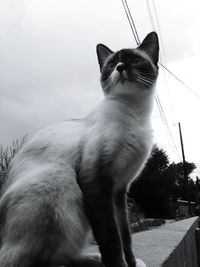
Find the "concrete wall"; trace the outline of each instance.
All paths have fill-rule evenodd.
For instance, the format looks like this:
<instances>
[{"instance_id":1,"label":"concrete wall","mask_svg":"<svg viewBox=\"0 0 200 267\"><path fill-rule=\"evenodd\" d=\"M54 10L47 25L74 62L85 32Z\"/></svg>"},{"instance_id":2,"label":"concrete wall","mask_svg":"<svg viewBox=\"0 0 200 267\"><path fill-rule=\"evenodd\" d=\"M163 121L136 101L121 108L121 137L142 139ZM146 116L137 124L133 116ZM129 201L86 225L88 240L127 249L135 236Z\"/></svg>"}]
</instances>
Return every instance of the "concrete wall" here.
<instances>
[{"instance_id":1,"label":"concrete wall","mask_svg":"<svg viewBox=\"0 0 200 267\"><path fill-rule=\"evenodd\" d=\"M159 266L168 267L198 267L197 258L197 250L196 245L195 230L198 226L198 217L194 217L165 225L153 230L137 233L132 236L134 249L136 256L143 259L146 263L148 267L161 267Z\"/></svg>"},{"instance_id":2,"label":"concrete wall","mask_svg":"<svg viewBox=\"0 0 200 267\"><path fill-rule=\"evenodd\" d=\"M144 260L148 267L198 267L197 258L197 250L196 245L195 230L198 226L198 217L193 217L191 218L172 223L159 227L155 229L137 233L132 235L133 247L136 258L140 258ZM96 246L93 246L88 249L86 253L94 253L98 250Z\"/></svg>"}]
</instances>

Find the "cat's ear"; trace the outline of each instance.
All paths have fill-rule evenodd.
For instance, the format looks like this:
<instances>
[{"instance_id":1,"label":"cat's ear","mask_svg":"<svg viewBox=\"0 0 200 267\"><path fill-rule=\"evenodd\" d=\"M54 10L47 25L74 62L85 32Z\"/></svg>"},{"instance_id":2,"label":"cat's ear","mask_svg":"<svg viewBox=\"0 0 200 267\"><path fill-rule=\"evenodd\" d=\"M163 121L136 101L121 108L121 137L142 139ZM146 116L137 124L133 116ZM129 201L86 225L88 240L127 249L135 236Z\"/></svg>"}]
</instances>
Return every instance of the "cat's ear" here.
<instances>
[{"instance_id":1,"label":"cat's ear","mask_svg":"<svg viewBox=\"0 0 200 267\"><path fill-rule=\"evenodd\" d=\"M156 32L153 32L149 33L138 48L145 51L151 58L153 61L155 65L157 65L159 57L159 43L158 36Z\"/></svg>"},{"instance_id":2,"label":"cat's ear","mask_svg":"<svg viewBox=\"0 0 200 267\"><path fill-rule=\"evenodd\" d=\"M113 51L112 51L106 46L102 44L98 44L96 47L97 54L98 60L100 66L100 70L102 68L104 63L108 56L114 53Z\"/></svg>"}]
</instances>

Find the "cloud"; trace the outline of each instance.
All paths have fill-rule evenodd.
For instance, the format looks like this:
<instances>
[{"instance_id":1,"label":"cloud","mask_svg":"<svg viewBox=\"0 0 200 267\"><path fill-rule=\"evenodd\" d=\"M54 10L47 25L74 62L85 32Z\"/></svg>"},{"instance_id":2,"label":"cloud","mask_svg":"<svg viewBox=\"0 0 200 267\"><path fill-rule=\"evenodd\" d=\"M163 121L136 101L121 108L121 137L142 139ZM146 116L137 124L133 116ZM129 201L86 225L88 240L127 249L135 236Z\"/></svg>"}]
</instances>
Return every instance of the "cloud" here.
<instances>
[{"instance_id":1,"label":"cloud","mask_svg":"<svg viewBox=\"0 0 200 267\"><path fill-rule=\"evenodd\" d=\"M48 124L74 117L82 117L95 107L102 97L101 89L99 81L99 67L97 61L95 47L98 42L106 43L113 51L126 47L135 47L136 45L120 1L90 0L70 2L63 0L43 0L17 1L7 0L0 2L0 34L1 38L0 47L0 106L1 122L0 143L7 144L12 140L29 132L34 132ZM195 0L192 4L187 1L155 1L159 23L162 35L169 68L197 89L198 81L199 38L198 34L199 10L199 2ZM172 78L168 76L169 92L166 87L161 68L158 92L169 123L169 127L173 130L174 118L170 106L169 94L171 95L172 103L177 116L187 125L192 116L197 118L199 113L198 105L195 99ZM130 2L131 9L141 41L149 31L153 31L145 1L138 1ZM166 149L170 146L169 151L175 150L173 146L166 143L166 135L160 123L155 123L156 138ZM197 133L194 140L188 131L185 137L190 147L199 139ZM194 158L198 157L197 153L193 152ZM200 133L198 128L195 124L196 132ZM185 102L190 107L185 109ZM159 115L157 110L155 116Z\"/></svg>"}]
</instances>

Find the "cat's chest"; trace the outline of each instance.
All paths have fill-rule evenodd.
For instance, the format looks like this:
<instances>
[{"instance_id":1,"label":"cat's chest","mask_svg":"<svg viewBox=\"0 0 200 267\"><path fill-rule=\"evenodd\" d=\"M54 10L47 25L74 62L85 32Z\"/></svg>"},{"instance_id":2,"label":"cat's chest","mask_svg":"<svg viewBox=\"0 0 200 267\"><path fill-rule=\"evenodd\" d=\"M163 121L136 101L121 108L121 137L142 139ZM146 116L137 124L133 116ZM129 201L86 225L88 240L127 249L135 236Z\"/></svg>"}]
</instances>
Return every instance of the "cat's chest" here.
<instances>
[{"instance_id":1,"label":"cat's chest","mask_svg":"<svg viewBox=\"0 0 200 267\"><path fill-rule=\"evenodd\" d=\"M94 127L89 133L86 139L85 145L83 153L83 161L84 166L87 166L87 170L91 170L93 171L98 169L98 172L109 174L117 179L123 175L125 180L129 180L137 171L143 163L148 155L151 144L151 130L143 125L136 124L136 122L126 123L107 122L103 128L98 126Z\"/></svg>"},{"instance_id":2,"label":"cat's chest","mask_svg":"<svg viewBox=\"0 0 200 267\"><path fill-rule=\"evenodd\" d=\"M103 152L112 154L116 153L116 149L120 154L121 149L125 150L126 148L127 152L134 153L136 150L146 146L151 138L152 136L152 132L151 127L149 123L145 123L138 119L130 119L126 117L120 120L104 120L103 119L101 123L97 123L90 128L86 133L86 144L88 148L92 149L97 147Z\"/></svg>"}]
</instances>

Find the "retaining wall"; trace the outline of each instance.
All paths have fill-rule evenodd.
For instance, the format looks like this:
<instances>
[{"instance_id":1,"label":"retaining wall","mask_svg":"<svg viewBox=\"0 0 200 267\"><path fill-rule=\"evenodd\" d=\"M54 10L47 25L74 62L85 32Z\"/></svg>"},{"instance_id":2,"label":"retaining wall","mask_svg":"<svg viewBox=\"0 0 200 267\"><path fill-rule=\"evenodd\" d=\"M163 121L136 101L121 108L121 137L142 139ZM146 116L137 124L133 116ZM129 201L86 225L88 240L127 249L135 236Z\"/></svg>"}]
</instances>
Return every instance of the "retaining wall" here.
<instances>
[{"instance_id":1,"label":"retaining wall","mask_svg":"<svg viewBox=\"0 0 200 267\"><path fill-rule=\"evenodd\" d=\"M148 267L161 267L159 266L168 267L198 267L197 246L195 231L196 228L198 228L198 217L194 217L165 225L153 230L137 233L132 236L133 241L134 249L136 256L143 259L146 263Z\"/></svg>"},{"instance_id":2,"label":"retaining wall","mask_svg":"<svg viewBox=\"0 0 200 267\"><path fill-rule=\"evenodd\" d=\"M148 267L200 267L198 264L198 256L200 256L200 250L198 255L197 251L197 243L199 243L199 251L200 249L200 230L198 231L199 235L199 242L196 242L196 238L195 229L198 228L198 217L193 217L191 218L172 223L166 224L153 230L143 231L132 235L133 245L134 252L137 258L140 258L144 260ZM92 246L86 250L89 253L94 253L98 251L97 246Z\"/></svg>"}]
</instances>

